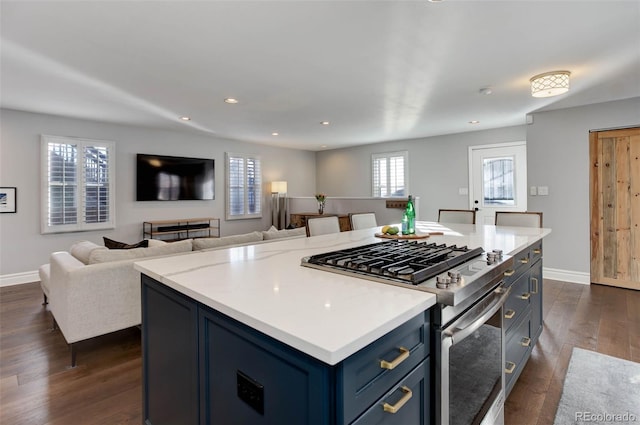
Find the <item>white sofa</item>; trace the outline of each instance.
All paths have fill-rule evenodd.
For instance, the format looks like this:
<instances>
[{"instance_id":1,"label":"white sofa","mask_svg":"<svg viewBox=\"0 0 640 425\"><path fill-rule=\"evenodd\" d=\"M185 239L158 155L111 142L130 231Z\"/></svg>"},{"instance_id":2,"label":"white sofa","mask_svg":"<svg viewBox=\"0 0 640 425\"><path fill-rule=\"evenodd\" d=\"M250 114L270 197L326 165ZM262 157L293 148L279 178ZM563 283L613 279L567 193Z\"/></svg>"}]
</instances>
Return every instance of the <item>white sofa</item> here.
<instances>
[{"instance_id":1,"label":"white sofa","mask_svg":"<svg viewBox=\"0 0 640 425\"><path fill-rule=\"evenodd\" d=\"M40 267L39 271L45 302L49 301L49 307L54 319L54 327L58 327L71 348L71 367L76 365L76 342L139 325L141 321L140 273L134 269L133 263L142 259L154 257L185 254L194 250L211 250L234 246L262 243L283 238L305 237L305 228L286 231L273 230L216 238L191 239L169 243L150 239L148 248L137 248L125 250L108 249L88 241L82 241L75 244L67 251L53 252L50 257L50 263Z\"/></svg>"}]
</instances>

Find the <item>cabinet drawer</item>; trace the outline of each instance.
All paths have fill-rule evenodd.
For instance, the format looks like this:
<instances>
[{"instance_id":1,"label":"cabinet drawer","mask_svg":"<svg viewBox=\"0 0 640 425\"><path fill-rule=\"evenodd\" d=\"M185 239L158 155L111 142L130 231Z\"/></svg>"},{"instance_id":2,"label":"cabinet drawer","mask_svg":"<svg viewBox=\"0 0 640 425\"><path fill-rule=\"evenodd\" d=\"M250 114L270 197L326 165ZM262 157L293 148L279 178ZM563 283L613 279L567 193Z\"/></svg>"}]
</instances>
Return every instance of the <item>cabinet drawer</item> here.
<instances>
[{"instance_id":1,"label":"cabinet drawer","mask_svg":"<svg viewBox=\"0 0 640 425\"><path fill-rule=\"evenodd\" d=\"M531 349L530 316L530 309L527 309L521 317L521 320L506 334L505 355L505 380L507 384L507 388L509 388L509 383L514 377L518 376L525 360L527 352Z\"/></svg>"},{"instance_id":2,"label":"cabinet drawer","mask_svg":"<svg viewBox=\"0 0 640 425\"><path fill-rule=\"evenodd\" d=\"M387 424L424 424L429 423L430 416L429 407L430 393L429 363L428 357L405 378L379 399L353 423L353 425L376 424L382 425Z\"/></svg>"},{"instance_id":3,"label":"cabinet drawer","mask_svg":"<svg viewBox=\"0 0 640 425\"><path fill-rule=\"evenodd\" d=\"M528 273L525 273L513 284L511 293L504 306L504 326L506 330L509 330L513 324L517 322L529 305L531 295L529 291L529 284Z\"/></svg>"},{"instance_id":4,"label":"cabinet drawer","mask_svg":"<svg viewBox=\"0 0 640 425\"><path fill-rule=\"evenodd\" d=\"M542 258L543 251L542 246L542 240L539 240L539 241L535 243L530 247L529 253L530 263L528 264L532 265L541 258Z\"/></svg>"},{"instance_id":5,"label":"cabinet drawer","mask_svg":"<svg viewBox=\"0 0 640 425\"><path fill-rule=\"evenodd\" d=\"M343 419L344 423L350 423L362 412L383 395L409 372L425 359L429 353L430 325L427 311L418 315L388 334L343 361L340 365L338 373L338 400L343 400L342 409L338 406L338 415Z\"/></svg>"}]
</instances>

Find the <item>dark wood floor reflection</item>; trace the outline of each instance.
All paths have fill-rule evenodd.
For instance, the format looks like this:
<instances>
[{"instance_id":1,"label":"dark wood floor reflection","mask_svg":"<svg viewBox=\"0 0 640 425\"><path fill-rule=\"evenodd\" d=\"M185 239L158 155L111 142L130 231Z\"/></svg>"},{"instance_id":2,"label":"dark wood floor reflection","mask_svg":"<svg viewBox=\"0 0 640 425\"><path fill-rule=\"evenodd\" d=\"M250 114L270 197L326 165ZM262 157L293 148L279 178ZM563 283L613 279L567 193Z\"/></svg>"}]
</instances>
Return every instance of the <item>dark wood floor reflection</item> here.
<instances>
[{"instance_id":1,"label":"dark wood floor reflection","mask_svg":"<svg viewBox=\"0 0 640 425\"><path fill-rule=\"evenodd\" d=\"M135 328L85 342L78 346L77 368L70 369L70 352L59 331L53 331L51 315L41 304L42 298L39 282L0 288L0 421L1 425L80 424L142 424L141 358L140 331ZM505 413L507 425L549 424L553 422L572 348L576 346L635 361L640 363L640 292L594 285L590 286L545 280L544 305L545 327L541 338L506 404Z\"/></svg>"}]
</instances>

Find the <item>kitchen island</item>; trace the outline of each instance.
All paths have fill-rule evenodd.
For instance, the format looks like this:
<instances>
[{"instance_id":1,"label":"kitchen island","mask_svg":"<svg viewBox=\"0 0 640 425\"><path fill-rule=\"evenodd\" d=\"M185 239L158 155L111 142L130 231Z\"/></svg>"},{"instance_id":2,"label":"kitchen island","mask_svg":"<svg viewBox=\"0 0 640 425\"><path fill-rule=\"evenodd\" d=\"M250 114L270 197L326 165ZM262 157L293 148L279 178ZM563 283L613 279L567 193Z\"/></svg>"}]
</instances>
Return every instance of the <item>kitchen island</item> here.
<instances>
[{"instance_id":1,"label":"kitchen island","mask_svg":"<svg viewBox=\"0 0 640 425\"><path fill-rule=\"evenodd\" d=\"M427 423L432 419L431 396L430 310L437 298L432 294L321 271L300 266L301 257L381 241L373 235L379 228L175 256L136 263L136 268L143 273L143 331L144 417L149 424L174 423L230 423L341 423L368 422L388 414L393 423ZM418 223L418 232L443 231L443 235L430 237L430 242L482 247L488 251L498 248L507 253L519 253L544 237L549 230L473 225Z\"/></svg>"}]
</instances>

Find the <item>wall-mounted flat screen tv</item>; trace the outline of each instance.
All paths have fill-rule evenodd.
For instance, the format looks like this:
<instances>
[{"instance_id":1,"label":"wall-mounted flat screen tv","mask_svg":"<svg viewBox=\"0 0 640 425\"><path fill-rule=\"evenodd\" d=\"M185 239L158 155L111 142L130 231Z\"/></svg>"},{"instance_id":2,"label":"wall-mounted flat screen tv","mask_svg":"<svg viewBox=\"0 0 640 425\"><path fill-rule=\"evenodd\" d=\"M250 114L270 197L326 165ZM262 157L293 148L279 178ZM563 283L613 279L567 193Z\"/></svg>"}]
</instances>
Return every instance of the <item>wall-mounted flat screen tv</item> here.
<instances>
[{"instance_id":1,"label":"wall-mounted flat screen tv","mask_svg":"<svg viewBox=\"0 0 640 425\"><path fill-rule=\"evenodd\" d=\"M214 159L180 157L144 154L137 154L137 168L136 175L137 193L136 197L137 201L166 201L189 200L213 200L215 183L214 176Z\"/></svg>"}]
</instances>

